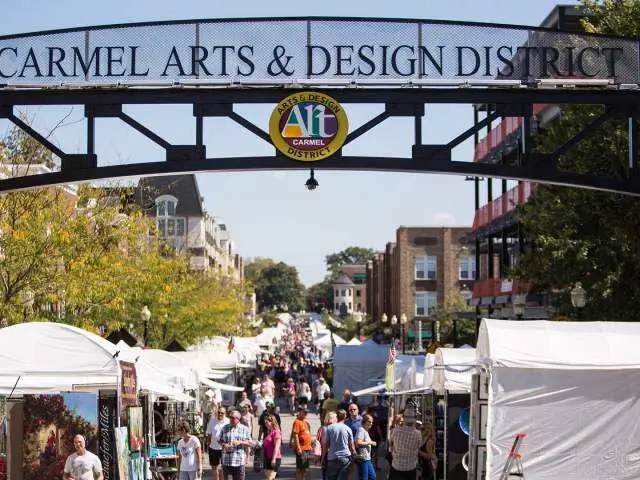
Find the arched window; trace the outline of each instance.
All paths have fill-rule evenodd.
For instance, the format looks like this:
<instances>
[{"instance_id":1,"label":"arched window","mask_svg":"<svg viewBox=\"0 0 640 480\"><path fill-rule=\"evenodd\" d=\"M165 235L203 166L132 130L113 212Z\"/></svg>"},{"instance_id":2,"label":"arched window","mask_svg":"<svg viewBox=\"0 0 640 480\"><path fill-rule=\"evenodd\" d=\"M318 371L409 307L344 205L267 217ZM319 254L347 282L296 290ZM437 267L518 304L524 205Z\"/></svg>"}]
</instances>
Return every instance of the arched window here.
<instances>
[{"instance_id":1,"label":"arched window","mask_svg":"<svg viewBox=\"0 0 640 480\"><path fill-rule=\"evenodd\" d=\"M169 195L162 195L156 199L156 218L158 231L160 236L169 237L184 237L186 232L186 219L183 217L176 217L177 198Z\"/></svg>"}]
</instances>

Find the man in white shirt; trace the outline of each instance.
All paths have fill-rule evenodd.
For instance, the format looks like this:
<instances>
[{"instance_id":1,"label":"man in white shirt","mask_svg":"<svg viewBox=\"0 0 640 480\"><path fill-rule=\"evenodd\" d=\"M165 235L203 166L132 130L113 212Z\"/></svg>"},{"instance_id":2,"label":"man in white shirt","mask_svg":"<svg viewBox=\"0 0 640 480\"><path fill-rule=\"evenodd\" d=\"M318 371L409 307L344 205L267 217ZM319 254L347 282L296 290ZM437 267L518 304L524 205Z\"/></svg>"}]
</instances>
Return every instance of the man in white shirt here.
<instances>
[{"instance_id":1,"label":"man in white shirt","mask_svg":"<svg viewBox=\"0 0 640 480\"><path fill-rule=\"evenodd\" d=\"M321 405L325 398L325 393L329 394L331 390L329 386L321 375L318 379L316 387L316 410L319 415L321 414Z\"/></svg>"},{"instance_id":2,"label":"man in white shirt","mask_svg":"<svg viewBox=\"0 0 640 480\"><path fill-rule=\"evenodd\" d=\"M222 448L218 441L219 434L224 426L229 423L229 419L226 416L226 409L220 405L216 411L216 415L212 416L207 425L205 433L208 445L209 460L213 475L213 480L222 480L221 464Z\"/></svg>"},{"instance_id":3,"label":"man in white shirt","mask_svg":"<svg viewBox=\"0 0 640 480\"><path fill-rule=\"evenodd\" d=\"M68 456L65 463L63 478L66 480L103 480L102 466L99 458L94 454L86 450L85 441L83 435L76 435L73 441L76 452Z\"/></svg>"}]
</instances>

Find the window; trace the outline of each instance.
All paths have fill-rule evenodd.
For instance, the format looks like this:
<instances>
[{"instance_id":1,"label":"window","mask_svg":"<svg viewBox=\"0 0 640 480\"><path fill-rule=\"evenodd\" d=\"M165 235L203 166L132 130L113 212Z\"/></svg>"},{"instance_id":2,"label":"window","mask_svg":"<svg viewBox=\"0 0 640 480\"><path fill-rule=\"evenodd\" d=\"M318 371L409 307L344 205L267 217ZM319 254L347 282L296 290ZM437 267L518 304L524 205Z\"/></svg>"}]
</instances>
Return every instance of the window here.
<instances>
[{"instance_id":1,"label":"window","mask_svg":"<svg viewBox=\"0 0 640 480\"><path fill-rule=\"evenodd\" d=\"M461 256L459 264L459 280L474 280L476 275L476 265L475 256Z\"/></svg>"},{"instance_id":2,"label":"window","mask_svg":"<svg viewBox=\"0 0 640 480\"><path fill-rule=\"evenodd\" d=\"M185 218L157 218L157 226L160 236L167 237L184 237L186 229L185 226Z\"/></svg>"},{"instance_id":3,"label":"window","mask_svg":"<svg viewBox=\"0 0 640 480\"><path fill-rule=\"evenodd\" d=\"M186 232L186 218L175 217L176 211L176 207L178 202L175 197L165 195L157 198L156 201L156 218L159 235L165 237L184 237Z\"/></svg>"},{"instance_id":4,"label":"window","mask_svg":"<svg viewBox=\"0 0 640 480\"><path fill-rule=\"evenodd\" d=\"M341 295L342 297L346 296L344 288L342 291L341 289Z\"/></svg>"},{"instance_id":5,"label":"window","mask_svg":"<svg viewBox=\"0 0 640 480\"><path fill-rule=\"evenodd\" d=\"M348 304L348 310L351 311L352 309L352 304L350 301Z\"/></svg>"},{"instance_id":6,"label":"window","mask_svg":"<svg viewBox=\"0 0 640 480\"><path fill-rule=\"evenodd\" d=\"M437 280L437 256L425 256L423 257L416 257L415 262L415 279L420 280Z\"/></svg>"},{"instance_id":7,"label":"window","mask_svg":"<svg viewBox=\"0 0 640 480\"><path fill-rule=\"evenodd\" d=\"M339 303L335 303L335 311L339 311L340 307Z\"/></svg>"},{"instance_id":8,"label":"window","mask_svg":"<svg viewBox=\"0 0 640 480\"><path fill-rule=\"evenodd\" d=\"M177 203L177 200L173 198L168 198L166 199L161 199L157 200L156 205L156 216L175 216L176 207Z\"/></svg>"},{"instance_id":9,"label":"window","mask_svg":"<svg viewBox=\"0 0 640 480\"><path fill-rule=\"evenodd\" d=\"M339 296L339 291L337 288L335 291L335 295L336 297ZM338 308L337 306L336 308Z\"/></svg>"},{"instance_id":10,"label":"window","mask_svg":"<svg viewBox=\"0 0 640 480\"><path fill-rule=\"evenodd\" d=\"M356 297L361 297L361 292L360 290L356 290Z\"/></svg>"},{"instance_id":11,"label":"window","mask_svg":"<svg viewBox=\"0 0 640 480\"><path fill-rule=\"evenodd\" d=\"M426 292L416 292L415 299L416 297L415 312L416 316L429 316L437 305L437 292L433 291Z\"/></svg>"}]
</instances>

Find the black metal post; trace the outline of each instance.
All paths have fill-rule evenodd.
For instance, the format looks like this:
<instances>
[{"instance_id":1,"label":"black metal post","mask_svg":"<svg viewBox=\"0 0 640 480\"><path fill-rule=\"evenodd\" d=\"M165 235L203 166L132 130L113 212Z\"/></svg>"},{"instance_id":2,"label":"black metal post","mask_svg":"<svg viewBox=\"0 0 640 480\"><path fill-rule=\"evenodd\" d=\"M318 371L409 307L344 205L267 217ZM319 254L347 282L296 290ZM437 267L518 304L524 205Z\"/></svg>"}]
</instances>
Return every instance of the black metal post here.
<instances>
[{"instance_id":1,"label":"black metal post","mask_svg":"<svg viewBox=\"0 0 640 480\"><path fill-rule=\"evenodd\" d=\"M148 320L145 320L144 323L143 340L145 348L148 344Z\"/></svg>"}]
</instances>

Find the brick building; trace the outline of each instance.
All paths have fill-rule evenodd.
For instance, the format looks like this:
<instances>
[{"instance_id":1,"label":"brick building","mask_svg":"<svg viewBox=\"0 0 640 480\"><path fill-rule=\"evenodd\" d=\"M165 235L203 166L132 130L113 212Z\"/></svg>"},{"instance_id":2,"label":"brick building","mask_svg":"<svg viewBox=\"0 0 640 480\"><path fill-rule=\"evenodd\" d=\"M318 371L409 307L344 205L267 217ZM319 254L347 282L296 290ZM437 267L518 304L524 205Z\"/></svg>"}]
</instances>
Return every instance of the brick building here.
<instances>
[{"instance_id":1,"label":"brick building","mask_svg":"<svg viewBox=\"0 0 640 480\"><path fill-rule=\"evenodd\" d=\"M471 227L401 227L397 229L395 242L388 243L384 251L377 253L367 266L367 311L375 321L380 321L383 316L401 318L403 314L407 317L406 336L409 341L415 338L418 329L422 331L423 342L430 338L433 329L430 317L435 307L458 295L469 298L472 290L476 274L475 251L466 244L466 238L470 231Z\"/></svg>"}]
</instances>

